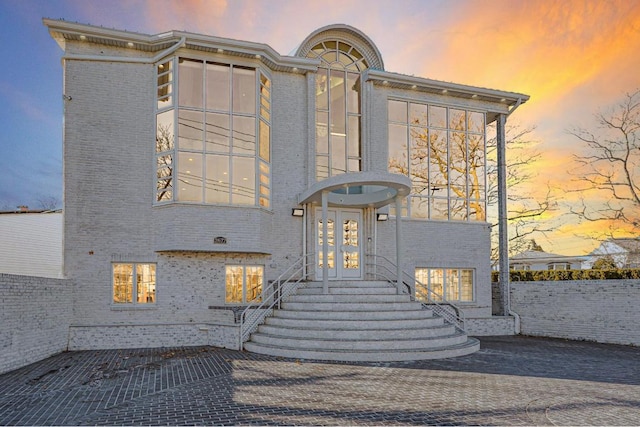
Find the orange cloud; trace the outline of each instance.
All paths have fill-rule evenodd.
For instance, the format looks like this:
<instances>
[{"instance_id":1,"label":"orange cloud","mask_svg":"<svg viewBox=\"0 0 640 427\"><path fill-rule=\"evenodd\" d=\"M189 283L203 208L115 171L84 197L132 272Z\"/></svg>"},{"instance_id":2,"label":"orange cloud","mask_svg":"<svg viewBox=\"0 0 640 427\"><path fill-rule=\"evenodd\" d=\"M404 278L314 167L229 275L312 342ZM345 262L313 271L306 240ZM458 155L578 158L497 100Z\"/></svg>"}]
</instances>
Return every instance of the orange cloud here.
<instances>
[{"instance_id":1,"label":"orange cloud","mask_svg":"<svg viewBox=\"0 0 640 427\"><path fill-rule=\"evenodd\" d=\"M609 72L621 63L628 63L628 58L640 49L640 3L624 1L597 2L593 1L573 0L560 2L533 1L521 2L503 2L489 5L484 2L459 3L459 15L463 19L456 23L446 42L448 54L443 63L446 73L461 81L520 91L533 95L534 99L559 98L584 83Z\"/></svg>"}]
</instances>

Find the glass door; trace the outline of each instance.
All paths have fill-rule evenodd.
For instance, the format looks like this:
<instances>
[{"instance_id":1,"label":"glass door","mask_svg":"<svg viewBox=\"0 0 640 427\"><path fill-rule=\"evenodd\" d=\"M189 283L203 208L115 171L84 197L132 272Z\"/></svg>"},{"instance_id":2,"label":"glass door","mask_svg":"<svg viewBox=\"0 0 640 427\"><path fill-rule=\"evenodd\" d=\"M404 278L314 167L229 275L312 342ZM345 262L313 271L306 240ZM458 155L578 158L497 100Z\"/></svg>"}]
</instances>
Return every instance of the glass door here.
<instances>
[{"instance_id":1,"label":"glass door","mask_svg":"<svg viewBox=\"0 0 640 427\"><path fill-rule=\"evenodd\" d=\"M358 210L345 210L329 209L327 217L328 251L328 279L336 279L361 278L362 246L362 212ZM317 255L317 267L316 271L318 279L322 279L323 269L323 234L322 211L318 208L316 225L317 245L316 251Z\"/></svg>"}]
</instances>

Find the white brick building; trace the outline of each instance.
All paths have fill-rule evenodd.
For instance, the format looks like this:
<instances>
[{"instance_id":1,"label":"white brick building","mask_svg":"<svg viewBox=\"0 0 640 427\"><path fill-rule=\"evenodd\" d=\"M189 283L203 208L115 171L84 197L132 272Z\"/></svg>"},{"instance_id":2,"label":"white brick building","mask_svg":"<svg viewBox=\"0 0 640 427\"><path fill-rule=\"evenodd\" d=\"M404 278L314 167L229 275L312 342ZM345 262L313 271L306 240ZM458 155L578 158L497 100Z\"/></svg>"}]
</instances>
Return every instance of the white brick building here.
<instances>
[{"instance_id":1,"label":"white brick building","mask_svg":"<svg viewBox=\"0 0 640 427\"><path fill-rule=\"evenodd\" d=\"M381 268L373 264L386 256L446 302L457 303L473 326L472 334L492 333L489 225L486 221L485 125L498 120L503 143L505 117L529 97L525 95L426 79L386 71L380 52L365 34L344 24L321 28L302 40L294 56L281 55L265 44L176 31L148 35L45 19L45 25L64 52L64 246L65 274L74 287L69 349L209 344L233 347L237 339L233 308L247 306L294 263L307 255L311 261L304 278L327 281L380 279ZM398 208L402 218L396 226Z\"/></svg>"}]
</instances>

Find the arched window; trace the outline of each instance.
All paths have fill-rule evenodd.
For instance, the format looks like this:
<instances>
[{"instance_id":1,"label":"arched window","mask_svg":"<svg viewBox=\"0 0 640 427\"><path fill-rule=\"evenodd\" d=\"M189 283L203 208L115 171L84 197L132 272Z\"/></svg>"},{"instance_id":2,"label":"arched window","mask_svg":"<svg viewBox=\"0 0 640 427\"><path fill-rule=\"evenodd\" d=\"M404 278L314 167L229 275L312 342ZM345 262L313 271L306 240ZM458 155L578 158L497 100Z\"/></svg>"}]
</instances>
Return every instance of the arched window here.
<instances>
[{"instance_id":1,"label":"arched window","mask_svg":"<svg viewBox=\"0 0 640 427\"><path fill-rule=\"evenodd\" d=\"M320 180L344 173L361 171L360 120L361 116L360 81L360 73L368 67L366 59L356 48L342 41L336 40L326 40L317 44L308 52L307 57L320 59L321 63L316 78L316 179Z\"/></svg>"}]
</instances>

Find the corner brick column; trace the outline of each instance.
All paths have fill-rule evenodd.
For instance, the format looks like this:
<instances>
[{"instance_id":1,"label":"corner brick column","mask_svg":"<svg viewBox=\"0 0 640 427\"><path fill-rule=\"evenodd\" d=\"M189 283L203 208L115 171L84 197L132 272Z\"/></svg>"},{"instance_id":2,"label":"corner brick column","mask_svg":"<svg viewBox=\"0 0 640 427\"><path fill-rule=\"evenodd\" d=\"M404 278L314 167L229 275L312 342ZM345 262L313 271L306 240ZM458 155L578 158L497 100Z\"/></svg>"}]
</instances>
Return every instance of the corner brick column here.
<instances>
[{"instance_id":1,"label":"corner brick column","mask_svg":"<svg viewBox=\"0 0 640 427\"><path fill-rule=\"evenodd\" d=\"M497 136L498 188L498 213L499 235L498 241L499 247L499 284L501 291L501 298L500 303L502 311L502 315L508 315L510 311L509 261L508 256L508 227L507 194L507 185L506 146L505 129L507 114L499 114L497 121Z\"/></svg>"}]
</instances>

